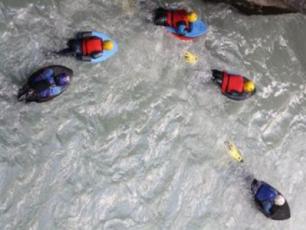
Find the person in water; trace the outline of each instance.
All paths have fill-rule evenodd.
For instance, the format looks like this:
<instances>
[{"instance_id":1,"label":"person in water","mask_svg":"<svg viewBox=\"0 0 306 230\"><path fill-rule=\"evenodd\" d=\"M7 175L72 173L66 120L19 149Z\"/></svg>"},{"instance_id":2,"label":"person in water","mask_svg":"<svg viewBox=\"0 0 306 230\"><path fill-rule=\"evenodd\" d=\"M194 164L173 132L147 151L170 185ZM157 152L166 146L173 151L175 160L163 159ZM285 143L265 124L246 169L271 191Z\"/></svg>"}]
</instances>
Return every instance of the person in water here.
<instances>
[{"instance_id":1,"label":"person in water","mask_svg":"<svg viewBox=\"0 0 306 230\"><path fill-rule=\"evenodd\" d=\"M188 12L185 10L167 10L162 8L158 8L155 12L154 24L157 25L163 26L170 27L174 28L179 35L183 36L188 32L192 31L193 27L193 23L198 20L198 16L197 15L194 11L190 12Z\"/></svg>"},{"instance_id":2,"label":"person in water","mask_svg":"<svg viewBox=\"0 0 306 230\"><path fill-rule=\"evenodd\" d=\"M31 78L25 86L19 91L18 95L18 99L21 100L25 99L26 102L36 101L37 102L42 102L57 96L63 92L65 88L69 85L71 79L67 74L63 73L59 74L60 75L55 75L53 68L48 68L39 74Z\"/></svg>"},{"instance_id":3,"label":"person in water","mask_svg":"<svg viewBox=\"0 0 306 230\"><path fill-rule=\"evenodd\" d=\"M212 70L212 79L216 84L220 86L222 93L226 96L234 100L243 100L255 94L256 90L256 88L254 82L245 78L245 77L238 75L230 74L223 71L216 70Z\"/></svg>"},{"instance_id":4,"label":"person in water","mask_svg":"<svg viewBox=\"0 0 306 230\"><path fill-rule=\"evenodd\" d=\"M262 181L257 181L259 180L254 179L252 183L251 188L252 191L255 196L255 201L261 208L264 214L269 217L270 216L274 214L280 208L285 205L286 201L282 194L281 194L274 188L268 184Z\"/></svg>"},{"instance_id":5,"label":"person in water","mask_svg":"<svg viewBox=\"0 0 306 230\"><path fill-rule=\"evenodd\" d=\"M68 48L62 50L58 52L57 53L57 54L70 56L76 56L77 59L85 61L89 61L92 59L96 59L102 56L103 55L103 51L108 51L113 49L114 47L113 41L109 40L105 40L105 41L98 37L92 35L92 32L82 32L77 34L77 38L69 40L67 44Z\"/></svg>"}]
</instances>

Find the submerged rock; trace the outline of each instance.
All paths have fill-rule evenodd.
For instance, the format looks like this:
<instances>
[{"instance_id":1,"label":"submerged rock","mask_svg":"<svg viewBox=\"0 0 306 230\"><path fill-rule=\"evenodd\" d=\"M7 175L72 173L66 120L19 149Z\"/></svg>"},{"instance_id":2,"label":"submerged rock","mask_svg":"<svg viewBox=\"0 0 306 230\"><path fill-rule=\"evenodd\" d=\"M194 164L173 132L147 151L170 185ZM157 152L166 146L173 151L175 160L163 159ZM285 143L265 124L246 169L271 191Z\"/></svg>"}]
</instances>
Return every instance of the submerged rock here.
<instances>
[{"instance_id":1,"label":"submerged rock","mask_svg":"<svg viewBox=\"0 0 306 230\"><path fill-rule=\"evenodd\" d=\"M306 0L204 0L205 2L218 3L224 3L229 4L236 8L243 13L248 15L259 14L266 14L264 15L273 14L295 13L298 12L305 13L306 11Z\"/></svg>"}]
</instances>

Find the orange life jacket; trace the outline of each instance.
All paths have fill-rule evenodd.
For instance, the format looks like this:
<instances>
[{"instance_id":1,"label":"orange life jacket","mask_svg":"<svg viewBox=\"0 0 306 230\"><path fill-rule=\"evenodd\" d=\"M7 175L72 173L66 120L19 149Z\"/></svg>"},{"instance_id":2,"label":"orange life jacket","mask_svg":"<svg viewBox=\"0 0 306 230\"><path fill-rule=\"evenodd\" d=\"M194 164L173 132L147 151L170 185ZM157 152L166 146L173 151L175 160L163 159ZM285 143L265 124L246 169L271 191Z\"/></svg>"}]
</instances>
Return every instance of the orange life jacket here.
<instances>
[{"instance_id":1,"label":"orange life jacket","mask_svg":"<svg viewBox=\"0 0 306 230\"><path fill-rule=\"evenodd\" d=\"M224 74L221 89L223 94L224 93L233 93L231 92L243 93L244 91L244 79L242 76L238 75L233 75L225 73Z\"/></svg>"},{"instance_id":2,"label":"orange life jacket","mask_svg":"<svg viewBox=\"0 0 306 230\"><path fill-rule=\"evenodd\" d=\"M183 22L184 23L185 23L188 29L190 24L187 17L188 14L186 10L170 10L167 12L167 16L166 23L170 26L176 29L178 28L179 23Z\"/></svg>"},{"instance_id":3,"label":"orange life jacket","mask_svg":"<svg viewBox=\"0 0 306 230\"><path fill-rule=\"evenodd\" d=\"M102 52L103 50L103 40L99 38L95 37L91 37L89 38L85 38L82 42L82 51L83 55L87 56L97 52Z\"/></svg>"}]
</instances>

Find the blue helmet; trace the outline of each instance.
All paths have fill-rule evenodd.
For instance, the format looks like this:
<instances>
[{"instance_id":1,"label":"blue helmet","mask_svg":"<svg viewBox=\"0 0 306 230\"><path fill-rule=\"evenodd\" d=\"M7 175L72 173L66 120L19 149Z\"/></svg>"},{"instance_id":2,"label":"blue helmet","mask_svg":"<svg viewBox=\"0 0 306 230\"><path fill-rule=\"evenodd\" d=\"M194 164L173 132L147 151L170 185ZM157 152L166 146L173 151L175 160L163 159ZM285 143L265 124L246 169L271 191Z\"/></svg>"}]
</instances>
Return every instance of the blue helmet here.
<instances>
[{"instance_id":1,"label":"blue helmet","mask_svg":"<svg viewBox=\"0 0 306 230\"><path fill-rule=\"evenodd\" d=\"M70 82L70 76L64 73L62 73L60 74L55 77L55 81L57 85L61 86L65 86L69 84Z\"/></svg>"}]
</instances>

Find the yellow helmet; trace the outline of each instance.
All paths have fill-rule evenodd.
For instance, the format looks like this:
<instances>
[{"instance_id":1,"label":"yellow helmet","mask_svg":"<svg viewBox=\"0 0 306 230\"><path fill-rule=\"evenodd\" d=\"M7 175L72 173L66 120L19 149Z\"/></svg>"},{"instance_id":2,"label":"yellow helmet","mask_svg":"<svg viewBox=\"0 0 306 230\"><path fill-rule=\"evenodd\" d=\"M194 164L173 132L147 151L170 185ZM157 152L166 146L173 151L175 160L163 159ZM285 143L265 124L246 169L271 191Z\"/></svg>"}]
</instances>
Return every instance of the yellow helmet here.
<instances>
[{"instance_id":1,"label":"yellow helmet","mask_svg":"<svg viewBox=\"0 0 306 230\"><path fill-rule=\"evenodd\" d=\"M113 42L111 40L107 40L103 42L103 49L108 50L112 50L114 46Z\"/></svg>"},{"instance_id":2,"label":"yellow helmet","mask_svg":"<svg viewBox=\"0 0 306 230\"><path fill-rule=\"evenodd\" d=\"M193 11L191 12L189 12L187 16L188 21L192 23L196 21L197 21L198 17L196 13Z\"/></svg>"},{"instance_id":3,"label":"yellow helmet","mask_svg":"<svg viewBox=\"0 0 306 230\"><path fill-rule=\"evenodd\" d=\"M255 85L254 82L249 80L250 81L245 82L244 87L244 91L248 93L252 93L255 89Z\"/></svg>"}]
</instances>

